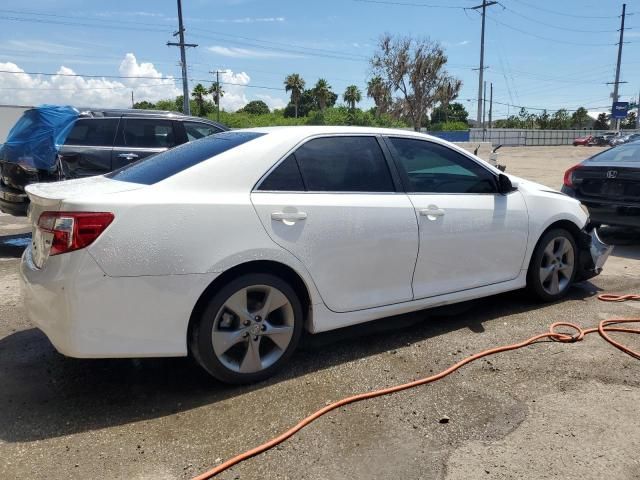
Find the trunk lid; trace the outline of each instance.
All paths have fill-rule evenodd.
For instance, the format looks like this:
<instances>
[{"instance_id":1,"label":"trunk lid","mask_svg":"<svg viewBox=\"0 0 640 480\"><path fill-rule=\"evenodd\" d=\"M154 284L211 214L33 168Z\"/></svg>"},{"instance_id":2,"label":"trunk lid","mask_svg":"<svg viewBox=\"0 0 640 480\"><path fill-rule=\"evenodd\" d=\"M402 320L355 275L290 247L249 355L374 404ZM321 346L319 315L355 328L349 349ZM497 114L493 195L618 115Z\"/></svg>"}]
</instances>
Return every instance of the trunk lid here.
<instances>
[{"instance_id":1,"label":"trunk lid","mask_svg":"<svg viewBox=\"0 0 640 480\"><path fill-rule=\"evenodd\" d=\"M634 167L630 165L621 166L620 164L600 164L596 165L585 163L584 166L575 170L573 176L573 180L578 196L586 200L590 198L596 200L600 199L635 204L640 204L640 167Z\"/></svg>"},{"instance_id":2,"label":"trunk lid","mask_svg":"<svg viewBox=\"0 0 640 480\"><path fill-rule=\"evenodd\" d=\"M28 214L32 229L32 237L31 254L35 265L39 268L43 267L49 255L53 235L38 228L38 222L43 212L50 211L56 212L61 210L65 202L79 199L84 196L106 194L110 194L134 190L144 187L144 185L114 180L105 177L100 176L60 182L31 184L25 188L30 200L29 213Z\"/></svg>"}]
</instances>

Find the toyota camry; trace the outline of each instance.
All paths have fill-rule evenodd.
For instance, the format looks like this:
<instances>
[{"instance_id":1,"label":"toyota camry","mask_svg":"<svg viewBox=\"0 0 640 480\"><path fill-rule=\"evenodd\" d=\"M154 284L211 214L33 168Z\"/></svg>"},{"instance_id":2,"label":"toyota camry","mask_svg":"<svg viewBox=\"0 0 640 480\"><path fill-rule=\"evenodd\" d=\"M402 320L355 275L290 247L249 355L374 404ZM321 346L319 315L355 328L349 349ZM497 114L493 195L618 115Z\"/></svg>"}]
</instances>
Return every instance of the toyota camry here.
<instances>
[{"instance_id":1,"label":"toyota camry","mask_svg":"<svg viewBox=\"0 0 640 480\"><path fill-rule=\"evenodd\" d=\"M22 256L21 275L27 314L62 354L80 358L182 356L191 355L211 374L224 382L243 383L265 379L289 360L304 329L312 334L394 315L524 288L543 301L560 300L574 282L599 274L610 250L591 227L586 209L576 200L547 187L504 174L481 159L445 141L410 131L349 127L279 127L226 132L177 147L102 176L27 187L33 231L32 242Z\"/></svg>"}]
</instances>

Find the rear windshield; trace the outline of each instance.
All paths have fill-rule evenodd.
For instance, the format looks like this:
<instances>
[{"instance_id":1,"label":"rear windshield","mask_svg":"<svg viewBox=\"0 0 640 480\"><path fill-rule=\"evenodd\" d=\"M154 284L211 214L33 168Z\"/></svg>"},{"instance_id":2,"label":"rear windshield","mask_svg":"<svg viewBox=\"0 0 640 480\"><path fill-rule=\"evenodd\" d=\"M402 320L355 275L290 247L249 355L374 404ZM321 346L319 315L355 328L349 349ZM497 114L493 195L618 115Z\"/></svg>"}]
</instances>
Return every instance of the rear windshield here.
<instances>
[{"instance_id":1,"label":"rear windshield","mask_svg":"<svg viewBox=\"0 0 640 480\"><path fill-rule=\"evenodd\" d=\"M116 180L149 185L159 182L168 178L199 163L263 135L263 133L234 131L236 132L223 132L192 142L181 145L174 148L131 164L109 173L106 177Z\"/></svg>"},{"instance_id":2,"label":"rear windshield","mask_svg":"<svg viewBox=\"0 0 640 480\"><path fill-rule=\"evenodd\" d=\"M633 143L623 144L607 150L593 157L588 161L595 162L635 162L640 163L640 143L634 141Z\"/></svg>"}]
</instances>

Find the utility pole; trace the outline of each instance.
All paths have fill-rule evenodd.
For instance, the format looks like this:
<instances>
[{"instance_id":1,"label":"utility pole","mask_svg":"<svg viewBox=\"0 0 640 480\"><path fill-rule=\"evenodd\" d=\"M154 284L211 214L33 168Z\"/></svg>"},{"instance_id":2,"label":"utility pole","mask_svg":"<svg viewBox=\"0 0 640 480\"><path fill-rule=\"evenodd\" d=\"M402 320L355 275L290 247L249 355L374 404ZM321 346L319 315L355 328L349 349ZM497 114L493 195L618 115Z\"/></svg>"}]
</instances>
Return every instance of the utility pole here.
<instances>
[{"instance_id":1,"label":"utility pole","mask_svg":"<svg viewBox=\"0 0 640 480\"><path fill-rule=\"evenodd\" d=\"M189 89L188 85L187 70L185 47L197 47L197 44L186 44L184 40L184 32L181 0L177 0L178 14L179 27L178 31L173 34L174 37L179 35L179 42L167 42L167 46L179 46L181 55L182 78L183 84L183 113L186 115L190 115Z\"/></svg>"},{"instance_id":2,"label":"utility pole","mask_svg":"<svg viewBox=\"0 0 640 480\"><path fill-rule=\"evenodd\" d=\"M132 89L131 94L131 100L132 108L136 108L133 106L135 105L134 100L134 92Z\"/></svg>"},{"instance_id":3,"label":"utility pole","mask_svg":"<svg viewBox=\"0 0 640 480\"><path fill-rule=\"evenodd\" d=\"M491 81L490 86L490 97L489 116L489 129L492 129L492 116L493 96L493 85Z\"/></svg>"},{"instance_id":4,"label":"utility pole","mask_svg":"<svg viewBox=\"0 0 640 480\"><path fill-rule=\"evenodd\" d=\"M614 88L612 98L612 102L614 103L619 101L619 84L627 82L620 82L620 74L622 53L622 49L624 41L625 18L626 14L626 4L623 4L622 8L621 23L620 34L618 46L618 50L616 72L614 84ZM615 118L615 129L619 131L620 120Z\"/></svg>"},{"instance_id":5,"label":"utility pole","mask_svg":"<svg viewBox=\"0 0 640 480\"><path fill-rule=\"evenodd\" d=\"M220 122L220 101L222 96L221 93L221 89L220 85L219 76L220 70L216 69L215 71L211 71L208 73L217 75L216 76L216 80L215 84L216 86L216 90L214 93L214 99L216 100L217 114L217 122ZM224 71L221 72L224 73Z\"/></svg>"},{"instance_id":6,"label":"utility pole","mask_svg":"<svg viewBox=\"0 0 640 480\"><path fill-rule=\"evenodd\" d=\"M477 10L482 9L481 45L480 56L479 77L478 90L477 123L480 124L482 119L483 111L483 94L482 90L483 86L484 62L484 49L485 27L486 7L494 5L498 3L497 1L491 1L483 0L482 4L471 8Z\"/></svg>"},{"instance_id":7,"label":"utility pole","mask_svg":"<svg viewBox=\"0 0 640 480\"><path fill-rule=\"evenodd\" d=\"M483 142L485 140L486 124L486 90L487 84L486 86L486 81L484 81L483 88L484 92L483 93L483 98L482 119L483 138Z\"/></svg>"}]
</instances>

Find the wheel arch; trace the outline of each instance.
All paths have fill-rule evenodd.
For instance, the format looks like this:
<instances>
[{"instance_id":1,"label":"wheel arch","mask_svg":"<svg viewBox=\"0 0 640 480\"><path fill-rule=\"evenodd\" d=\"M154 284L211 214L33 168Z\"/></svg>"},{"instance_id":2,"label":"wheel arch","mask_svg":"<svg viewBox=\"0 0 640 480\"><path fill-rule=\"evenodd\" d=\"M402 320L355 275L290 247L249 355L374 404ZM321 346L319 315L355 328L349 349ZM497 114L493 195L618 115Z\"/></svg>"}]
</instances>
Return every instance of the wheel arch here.
<instances>
[{"instance_id":1,"label":"wheel arch","mask_svg":"<svg viewBox=\"0 0 640 480\"><path fill-rule=\"evenodd\" d=\"M187 333L187 339L191 338L191 331L196 321L200 316L206 307L207 302L215 292L227 283L242 275L252 273L266 273L274 275L288 282L295 291L302 305L304 317L304 325L307 330L311 319L311 307L312 303L310 290L302 276L291 267L283 263L271 260L255 260L236 265L226 270L212 281L206 288L199 297L190 315Z\"/></svg>"},{"instance_id":2,"label":"wheel arch","mask_svg":"<svg viewBox=\"0 0 640 480\"><path fill-rule=\"evenodd\" d=\"M568 231L574 238L575 243L579 251L581 248L583 243L582 236L582 228L572 221L567 219L561 219L552 222L541 231L537 237L536 241L533 245L527 259L526 267L528 272L530 268L533 255L533 253L538 246L541 240L546 233L554 229L561 228Z\"/></svg>"}]
</instances>

